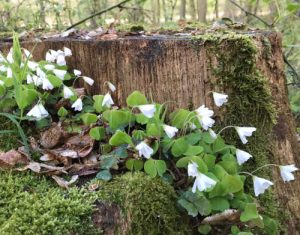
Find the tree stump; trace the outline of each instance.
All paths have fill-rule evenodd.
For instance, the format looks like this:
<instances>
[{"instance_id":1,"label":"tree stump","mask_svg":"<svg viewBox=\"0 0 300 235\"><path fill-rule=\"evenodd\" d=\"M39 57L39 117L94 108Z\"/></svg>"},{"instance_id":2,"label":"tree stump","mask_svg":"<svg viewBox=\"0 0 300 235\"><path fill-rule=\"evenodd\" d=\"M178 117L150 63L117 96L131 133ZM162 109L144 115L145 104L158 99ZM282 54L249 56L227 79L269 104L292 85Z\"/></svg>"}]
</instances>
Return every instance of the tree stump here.
<instances>
[{"instance_id":1,"label":"tree stump","mask_svg":"<svg viewBox=\"0 0 300 235\"><path fill-rule=\"evenodd\" d=\"M211 91L225 91L230 95L229 103L225 110L216 111L218 123L223 125L232 124L237 125L254 126L258 128L258 132L246 147L256 158L252 164L258 166L268 162L285 165L292 164L300 165L300 151L295 132L295 126L288 103L286 81L282 53L281 34L273 32L262 32L258 31L241 33L209 33L193 37L180 37L170 36L128 37L111 40L84 40L61 38L56 38L35 42L22 42L23 47L30 49L35 48L33 52L34 59L38 60L43 59L48 49L60 49L66 46L72 50L73 56L68 59L68 64L72 67L81 70L84 75L92 77L96 83L91 87L85 86L91 94L102 94L108 92L104 81L110 81L118 88L113 97L120 105L126 103L126 98L133 90L140 90L155 101L160 102L172 101L169 106L170 111L177 107L194 109L203 104L215 109L211 97L207 94ZM296 181L284 184L276 169L272 173L275 184L275 198L284 209L288 212L286 222L289 234L297 234L300 230L300 192L299 173L296 173ZM7 51L12 43L1 43L0 49ZM234 136L227 141L236 141Z\"/></svg>"}]
</instances>

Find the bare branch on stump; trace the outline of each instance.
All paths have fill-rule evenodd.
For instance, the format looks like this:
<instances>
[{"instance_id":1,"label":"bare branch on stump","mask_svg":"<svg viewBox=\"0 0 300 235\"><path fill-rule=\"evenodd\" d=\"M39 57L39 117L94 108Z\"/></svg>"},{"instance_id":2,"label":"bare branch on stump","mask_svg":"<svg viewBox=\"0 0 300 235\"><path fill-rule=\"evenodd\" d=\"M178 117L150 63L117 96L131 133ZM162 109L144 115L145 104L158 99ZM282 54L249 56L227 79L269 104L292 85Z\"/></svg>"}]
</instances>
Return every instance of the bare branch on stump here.
<instances>
[{"instance_id":1,"label":"bare branch on stump","mask_svg":"<svg viewBox=\"0 0 300 235\"><path fill-rule=\"evenodd\" d=\"M87 17L82 20L79 21L67 28L67 30L69 30L77 26L94 17L105 13L113 9L118 8L122 8L122 5L132 0L125 0L115 5L109 7L105 9L95 13Z\"/></svg>"}]
</instances>

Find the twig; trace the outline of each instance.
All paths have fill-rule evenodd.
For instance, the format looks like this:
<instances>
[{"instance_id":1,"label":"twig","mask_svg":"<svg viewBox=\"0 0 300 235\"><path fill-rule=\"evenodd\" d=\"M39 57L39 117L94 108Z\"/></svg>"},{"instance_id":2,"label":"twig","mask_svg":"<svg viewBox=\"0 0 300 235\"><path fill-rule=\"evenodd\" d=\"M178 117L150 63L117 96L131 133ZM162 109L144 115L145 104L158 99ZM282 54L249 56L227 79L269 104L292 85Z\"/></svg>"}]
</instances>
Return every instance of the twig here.
<instances>
[{"instance_id":1,"label":"twig","mask_svg":"<svg viewBox=\"0 0 300 235\"><path fill-rule=\"evenodd\" d=\"M92 18L96 16L100 15L109 11L115 8L121 8L123 4L127 3L128 2L132 0L125 0L115 5L109 7L101 11L95 13L83 19L68 27L66 30L69 30L75 27Z\"/></svg>"},{"instance_id":2,"label":"twig","mask_svg":"<svg viewBox=\"0 0 300 235\"><path fill-rule=\"evenodd\" d=\"M261 18L254 14L248 11L242 7L234 1L233 0L229 0L231 3L237 7L247 15L250 15L257 19L263 23L267 26L271 28L273 28L273 24L270 24Z\"/></svg>"},{"instance_id":3,"label":"twig","mask_svg":"<svg viewBox=\"0 0 300 235\"><path fill-rule=\"evenodd\" d=\"M234 1L233 0L229 0L231 3L237 7L247 15L250 15L257 19L263 23L268 27L272 29L274 26L275 21L271 24L267 23L266 21L259 17L257 15L250 12L245 9L238 4ZM300 81L300 77L296 70L291 63L290 63L285 55L283 55L283 59L285 63L290 69L292 71L293 75L296 79L296 80ZM292 84L293 84L297 84L298 83L294 81ZM286 85L292 85L290 84L288 84Z\"/></svg>"}]
</instances>

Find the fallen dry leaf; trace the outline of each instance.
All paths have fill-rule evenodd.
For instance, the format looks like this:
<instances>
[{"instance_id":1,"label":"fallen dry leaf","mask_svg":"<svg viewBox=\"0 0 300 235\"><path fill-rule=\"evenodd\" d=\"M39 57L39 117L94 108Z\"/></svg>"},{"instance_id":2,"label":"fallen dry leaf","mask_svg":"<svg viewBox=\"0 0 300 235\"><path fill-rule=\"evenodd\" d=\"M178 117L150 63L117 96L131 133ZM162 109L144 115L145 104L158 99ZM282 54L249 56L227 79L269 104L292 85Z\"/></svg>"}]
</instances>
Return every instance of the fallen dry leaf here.
<instances>
[{"instance_id":1,"label":"fallen dry leaf","mask_svg":"<svg viewBox=\"0 0 300 235\"><path fill-rule=\"evenodd\" d=\"M58 124L54 123L52 126L41 134L41 138L40 142L43 147L47 149L50 149L54 147L59 144L62 139L63 135L63 131L62 130L61 125L59 122Z\"/></svg>"},{"instance_id":2,"label":"fallen dry leaf","mask_svg":"<svg viewBox=\"0 0 300 235\"><path fill-rule=\"evenodd\" d=\"M27 157L18 151L16 150L10 150L10 151L2 153L0 153L0 168L12 168L16 166L16 165L23 164L28 164L29 160Z\"/></svg>"},{"instance_id":3,"label":"fallen dry leaf","mask_svg":"<svg viewBox=\"0 0 300 235\"><path fill-rule=\"evenodd\" d=\"M73 175L70 181L68 181L60 177L56 176L52 176L52 177L56 182L58 185L64 188L68 189L68 187L75 183L78 179L80 177L77 175Z\"/></svg>"},{"instance_id":4,"label":"fallen dry leaf","mask_svg":"<svg viewBox=\"0 0 300 235\"><path fill-rule=\"evenodd\" d=\"M67 149L72 150L77 153L79 157L85 157L89 155L93 149L94 144L95 140L92 139L89 134L85 134L87 135L76 135L69 138L64 146L66 150Z\"/></svg>"}]
</instances>

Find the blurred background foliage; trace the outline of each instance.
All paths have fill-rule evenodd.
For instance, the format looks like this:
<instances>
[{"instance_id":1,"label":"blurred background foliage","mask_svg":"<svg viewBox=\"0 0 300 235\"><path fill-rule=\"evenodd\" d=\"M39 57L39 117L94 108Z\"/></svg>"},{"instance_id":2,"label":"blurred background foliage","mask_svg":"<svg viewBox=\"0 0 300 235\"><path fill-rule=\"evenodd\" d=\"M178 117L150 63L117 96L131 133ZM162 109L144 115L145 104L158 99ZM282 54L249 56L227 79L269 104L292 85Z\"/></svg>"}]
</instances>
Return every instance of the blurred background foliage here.
<instances>
[{"instance_id":1,"label":"blurred background foliage","mask_svg":"<svg viewBox=\"0 0 300 235\"><path fill-rule=\"evenodd\" d=\"M120 7L101 15L95 17L80 25L79 28L88 29L93 29L103 26L110 27L112 23L116 28L126 25L143 25L144 29L157 28L175 30L187 25L199 27L199 25L210 25L214 22L220 22L225 21L240 22L247 25L251 28L259 28L269 30L277 30L283 34L283 45L286 62L286 72L288 83L290 101L292 110L296 118L298 126L300 126L300 63L299 59L300 51L300 0L130 0ZM5 33L15 31L19 32L30 31L38 31L42 32L55 31L62 31L76 22L86 17L123 1L121 0L0 0L0 33L4 35Z\"/></svg>"}]
</instances>

